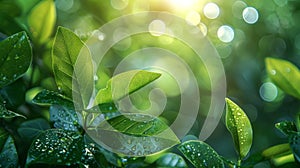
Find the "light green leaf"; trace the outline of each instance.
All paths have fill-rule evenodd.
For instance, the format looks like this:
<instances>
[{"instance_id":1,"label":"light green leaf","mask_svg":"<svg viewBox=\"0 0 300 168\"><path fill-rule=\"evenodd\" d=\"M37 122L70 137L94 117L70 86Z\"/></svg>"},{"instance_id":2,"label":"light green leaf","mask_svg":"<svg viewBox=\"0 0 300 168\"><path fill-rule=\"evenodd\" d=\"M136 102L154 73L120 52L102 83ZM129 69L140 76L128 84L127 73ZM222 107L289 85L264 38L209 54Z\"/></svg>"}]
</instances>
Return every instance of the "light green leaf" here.
<instances>
[{"instance_id":1,"label":"light green leaf","mask_svg":"<svg viewBox=\"0 0 300 168\"><path fill-rule=\"evenodd\" d=\"M50 126L47 120L40 118L36 118L38 119L35 119L23 122L17 130L21 138L28 139L26 140L31 140L37 136L38 135L45 130L50 129Z\"/></svg>"},{"instance_id":2,"label":"light green leaf","mask_svg":"<svg viewBox=\"0 0 300 168\"><path fill-rule=\"evenodd\" d=\"M2 149L0 153L0 167L11 168L17 168L18 166L18 156L16 148L14 142L13 138L11 136L7 136L9 137L7 138L3 148Z\"/></svg>"},{"instance_id":3,"label":"light green leaf","mask_svg":"<svg viewBox=\"0 0 300 168\"><path fill-rule=\"evenodd\" d=\"M60 94L56 92L47 90L43 90L37 94L33 99L32 102L39 105L60 105L70 107L74 106L73 105L72 101L68 98L63 95Z\"/></svg>"},{"instance_id":4,"label":"light green leaf","mask_svg":"<svg viewBox=\"0 0 300 168\"><path fill-rule=\"evenodd\" d=\"M247 116L243 110L237 105L232 101L230 99L226 98L226 126L229 131L231 134L234 141L235 147L237 152L238 152L240 159L242 159L247 155L250 150L252 143L253 133L251 124Z\"/></svg>"},{"instance_id":5,"label":"light green leaf","mask_svg":"<svg viewBox=\"0 0 300 168\"><path fill-rule=\"evenodd\" d=\"M15 81L19 78L26 72L29 67L31 63L32 55L31 47L27 36L25 32L22 32L15 34L0 42L0 88L1 88Z\"/></svg>"},{"instance_id":6,"label":"light green leaf","mask_svg":"<svg viewBox=\"0 0 300 168\"><path fill-rule=\"evenodd\" d=\"M294 65L288 61L280 59L274 58L266 58L265 63L266 61L266 67L268 75L275 84L286 93L300 99L300 84L299 86L300 80L300 73L298 68Z\"/></svg>"},{"instance_id":7,"label":"light green leaf","mask_svg":"<svg viewBox=\"0 0 300 168\"><path fill-rule=\"evenodd\" d=\"M36 163L40 163L60 165L67 165L69 166L76 163L79 163L81 159L83 147L83 137L79 134L75 132L62 130L58 129L50 129L43 132L34 140L29 149L26 163L29 165Z\"/></svg>"},{"instance_id":8,"label":"light green leaf","mask_svg":"<svg viewBox=\"0 0 300 168\"><path fill-rule=\"evenodd\" d=\"M117 75L113 77L107 82L107 86L99 91L96 96L94 104L95 105L106 103L109 103L120 99L127 95L132 93L143 87L148 84L155 80L161 76L161 74L142 70L130 70L132 71L125 72Z\"/></svg>"},{"instance_id":9,"label":"light green leaf","mask_svg":"<svg viewBox=\"0 0 300 168\"><path fill-rule=\"evenodd\" d=\"M53 0L43 0L37 4L31 11L28 17L28 22L30 30L32 33L33 38L37 43L42 44L46 42L51 35L52 34L56 19L56 14L55 5Z\"/></svg>"},{"instance_id":10,"label":"light green leaf","mask_svg":"<svg viewBox=\"0 0 300 168\"><path fill-rule=\"evenodd\" d=\"M163 155L156 161L156 166L159 167L188 167L186 163L182 157L181 156L174 153L167 153Z\"/></svg>"},{"instance_id":11,"label":"light green leaf","mask_svg":"<svg viewBox=\"0 0 300 168\"><path fill-rule=\"evenodd\" d=\"M88 128L87 132L91 135L93 135L100 141L108 146L113 149L114 152L125 155L134 156L144 156L156 153L171 147L179 143L179 141L177 137L174 133L164 122L159 119L155 117L143 114L124 114L119 116L115 117L101 123L97 126ZM111 143L113 139L114 143Z\"/></svg>"},{"instance_id":12,"label":"light green leaf","mask_svg":"<svg viewBox=\"0 0 300 168\"><path fill-rule=\"evenodd\" d=\"M11 111L6 109L6 108L2 101L1 101L0 102L0 118L8 118L21 117L26 118L26 117L22 115ZM1 100L1 98L0 99Z\"/></svg>"},{"instance_id":13,"label":"light green leaf","mask_svg":"<svg viewBox=\"0 0 300 168\"><path fill-rule=\"evenodd\" d=\"M287 136L296 132L297 132L297 128L294 122L288 121L283 121L278 123L277 124L276 122L275 127L278 129L284 134Z\"/></svg>"},{"instance_id":14,"label":"light green leaf","mask_svg":"<svg viewBox=\"0 0 300 168\"><path fill-rule=\"evenodd\" d=\"M209 168L213 167L218 168L225 168L225 166L222 159L220 157L216 151L207 144L201 141L195 140L189 140L191 141L187 141L181 144L177 147L190 162L197 168Z\"/></svg>"},{"instance_id":15,"label":"light green leaf","mask_svg":"<svg viewBox=\"0 0 300 168\"><path fill-rule=\"evenodd\" d=\"M91 56L88 48L74 33L67 29L62 27L59 27L56 34L54 43L52 51L52 56L53 68L56 82L59 89L69 98L73 98L74 104L78 105L78 108L85 108L88 106L93 90L94 83L93 76L93 65Z\"/></svg>"}]
</instances>

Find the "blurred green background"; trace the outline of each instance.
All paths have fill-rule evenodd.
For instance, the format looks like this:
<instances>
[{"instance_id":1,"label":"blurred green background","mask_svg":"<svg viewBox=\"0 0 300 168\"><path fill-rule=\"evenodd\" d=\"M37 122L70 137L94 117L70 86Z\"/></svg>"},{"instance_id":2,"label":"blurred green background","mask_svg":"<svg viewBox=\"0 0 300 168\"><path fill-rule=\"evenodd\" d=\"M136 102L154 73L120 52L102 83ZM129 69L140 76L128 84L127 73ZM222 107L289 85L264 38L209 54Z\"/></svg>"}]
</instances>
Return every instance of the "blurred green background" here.
<instances>
[{"instance_id":1,"label":"blurred green background","mask_svg":"<svg viewBox=\"0 0 300 168\"><path fill-rule=\"evenodd\" d=\"M243 0L228 0L224 1L220 0L211 1L207 0L56 0L57 26L64 26L74 31L81 39L86 40L101 26L118 17L144 11L165 11L186 19L189 24L199 27L202 32L217 50L222 60L226 72L227 88L227 95L234 100L242 107L249 117L253 126L254 134L254 142L251 153L258 152L270 146L287 140L275 129L274 124L283 120L291 120L299 111L300 104L296 99L285 94L270 81L266 74L264 61L265 57L274 57L286 59L300 66L300 1L296 0ZM131 53L140 49L148 47L157 47L172 51L183 58L191 68L198 80L201 96L201 105L198 119L190 133L198 136L205 117L205 112L209 107L210 87L208 74L202 63L191 49L178 40L162 35L146 33L126 38L119 42L109 50L97 73L95 80L97 89L104 87L106 82L113 74L115 68L121 60ZM41 0L0 0L0 39L4 38L23 29L29 31L27 24L27 17L31 9ZM34 51L35 57L33 61L37 66L32 66L27 74L33 74L34 79L27 89L35 89L46 88L52 90L56 90L52 74L50 52L52 39L44 45L35 47ZM235 158L234 147L229 133L225 129L223 119L213 134L207 141L220 154L229 158ZM158 85L165 90L168 97L168 103L162 116L171 123L176 116L180 100L178 88L172 77L165 77ZM136 106L140 109L146 109L151 105L148 99L149 89L145 88L131 97ZM161 30L160 24L154 26L156 30ZM119 33L125 33L120 28ZM29 102L31 96L27 93ZM105 38L105 34L98 37Z\"/></svg>"}]
</instances>

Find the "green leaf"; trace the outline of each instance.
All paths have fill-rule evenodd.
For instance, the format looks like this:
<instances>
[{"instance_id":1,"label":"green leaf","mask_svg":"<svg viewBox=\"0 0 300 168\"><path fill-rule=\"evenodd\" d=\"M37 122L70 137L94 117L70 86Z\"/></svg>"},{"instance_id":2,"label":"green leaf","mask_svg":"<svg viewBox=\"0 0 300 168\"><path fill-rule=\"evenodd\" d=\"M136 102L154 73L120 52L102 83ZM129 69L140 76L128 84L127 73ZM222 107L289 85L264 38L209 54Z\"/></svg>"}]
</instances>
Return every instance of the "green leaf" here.
<instances>
[{"instance_id":1,"label":"green leaf","mask_svg":"<svg viewBox=\"0 0 300 168\"><path fill-rule=\"evenodd\" d=\"M37 43L42 44L46 42L51 35L52 34L56 19L56 14L55 5L53 0L44 0L40 2L31 10L31 11L28 17L28 22L30 30L32 33L33 38Z\"/></svg>"},{"instance_id":2,"label":"green leaf","mask_svg":"<svg viewBox=\"0 0 300 168\"><path fill-rule=\"evenodd\" d=\"M107 86L99 91L96 96L94 104L95 105L106 103L110 103L112 102L120 99L127 95L132 93L136 91L155 80L161 76L161 74L142 70L130 70L132 71L125 72L117 75L113 77L107 82Z\"/></svg>"},{"instance_id":3,"label":"green leaf","mask_svg":"<svg viewBox=\"0 0 300 168\"><path fill-rule=\"evenodd\" d=\"M0 152L4 146L5 143L9 135L4 129L0 127Z\"/></svg>"},{"instance_id":4,"label":"green leaf","mask_svg":"<svg viewBox=\"0 0 300 168\"><path fill-rule=\"evenodd\" d=\"M72 98L75 104L79 106L79 108L85 108L88 106L93 90L94 83L93 76L93 65L92 60L89 49L87 47L74 33L67 29L60 26L57 31L52 51L52 56L53 68L56 82L58 87L67 97Z\"/></svg>"},{"instance_id":5,"label":"green leaf","mask_svg":"<svg viewBox=\"0 0 300 168\"><path fill-rule=\"evenodd\" d=\"M37 94L33 99L32 102L39 105L60 105L70 107L74 106L73 105L72 101L68 98L63 95L60 94L56 92L47 90L43 90Z\"/></svg>"},{"instance_id":6,"label":"green leaf","mask_svg":"<svg viewBox=\"0 0 300 168\"><path fill-rule=\"evenodd\" d=\"M250 150L252 143L253 133L251 124L247 116L243 110L237 105L232 101L230 99L226 98L226 126L229 131L231 134L234 141L235 147L237 152L238 152L240 159L242 159L247 155Z\"/></svg>"},{"instance_id":7,"label":"green leaf","mask_svg":"<svg viewBox=\"0 0 300 168\"><path fill-rule=\"evenodd\" d=\"M277 157L284 155L287 153L291 153L291 151L290 144L288 143L283 143L285 144L281 144L270 147L266 149L262 152L262 156L266 158L270 158Z\"/></svg>"},{"instance_id":8,"label":"green leaf","mask_svg":"<svg viewBox=\"0 0 300 168\"><path fill-rule=\"evenodd\" d=\"M32 54L31 47L25 32L20 32L9 37L3 41L0 42L0 88L9 84L15 81L19 78L26 72L30 65L32 57Z\"/></svg>"},{"instance_id":9,"label":"green leaf","mask_svg":"<svg viewBox=\"0 0 300 168\"><path fill-rule=\"evenodd\" d=\"M266 58L266 66L268 75L275 84L286 93L300 99L300 84L299 86L300 78L300 73L298 68L294 65L288 61L280 59L274 58Z\"/></svg>"},{"instance_id":10,"label":"green leaf","mask_svg":"<svg viewBox=\"0 0 300 168\"><path fill-rule=\"evenodd\" d=\"M181 144L177 147L190 162L197 168L209 168L213 167L218 168L225 168L225 166L222 159L220 157L216 151L207 144L201 141L195 140L190 140L192 141L187 141Z\"/></svg>"},{"instance_id":11,"label":"green leaf","mask_svg":"<svg viewBox=\"0 0 300 168\"><path fill-rule=\"evenodd\" d=\"M11 35L19 32L23 30L22 29L18 23L16 22L14 18L8 15L4 14L1 14L0 12L0 21L1 19L0 26L0 32L1 32L7 35ZM1 12L1 8L0 10Z\"/></svg>"},{"instance_id":12,"label":"green leaf","mask_svg":"<svg viewBox=\"0 0 300 168\"><path fill-rule=\"evenodd\" d=\"M81 159L83 147L83 137L79 134L75 132L58 129L49 129L40 134L32 143L28 152L28 156L26 162L28 165L36 163L40 163L60 165L69 165L79 163Z\"/></svg>"},{"instance_id":13,"label":"green leaf","mask_svg":"<svg viewBox=\"0 0 300 168\"><path fill-rule=\"evenodd\" d=\"M274 124L276 125L274 126L284 134L287 136L293 133L297 132L297 128L294 122L288 121L283 121L279 123Z\"/></svg>"},{"instance_id":14,"label":"green leaf","mask_svg":"<svg viewBox=\"0 0 300 168\"><path fill-rule=\"evenodd\" d=\"M63 129L65 130L78 132L79 124L78 117L74 109L63 106L57 105L54 105L50 106L50 121L54 122L54 127L56 128Z\"/></svg>"},{"instance_id":15,"label":"green leaf","mask_svg":"<svg viewBox=\"0 0 300 168\"><path fill-rule=\"evenodd\" d=\"M157 168L158 167L188 167L186 163L182 157L181 156L174 153L167 153L163 155L156 161Z\"/></svg>"},{"instance_id":16,"label":"green leaf","mask_svg":"<svg viewBox=\"0 0 300 168\"><path fill-rule=\"evenodd\" d=\"M0 14L6 14L12 17L16 17L20 15L21 13L21 9L19 5L16 1L12 0L0 0L1 5L0 6Z\"/></svg>"},{"instance_id":17,"label":"green leaf","mask_svg":"<svg viewBox=\"0 0 300 168\"><path fill-rule=\"evenodd\" d=\"M14 142L13 138L11 136L7 136L9 137L7 138L3 148L2 147L2 151L0 153L0 167L11 168L17 168L18 166L18 156L16 148Z\"/></svg>"},{"instance_id":18,"label":"green leaf","mask_svg":"<svg viewBox=\"0 0 300 168\"><path fill-rule=\"evenodd\" d=\"M299 163L300 161L300 133L298 133L300 132L296 133L290 136L289 138L289 142L295 158Z\"/></svg>"},{"instance_id":19,"label":"green leaf","mask_svg":"<svg viewBox=\"0 0 300 168\"><path fill-rule=\"evenodd\" d=\"M38 119L35 119L23 122L19 127L18 130L17 130L21 138L28 139L26 140L31 140L33 139L42 132L48 129L50 129L50 126L47 120L40 118L36 118Z\"/></svg>"},{"instance_id":20,"label":"green leaf","mask_svg":"<svg viewBox=\"0 0 300 168\"><path fill-rule=\"evenodd\" d=\"M21 117L26 118L26 117L22 115L11 111L6 109L5 105L4 105L3 101L0 101L0 118L8 118Z\"/></svg>"},{"instance_id":21,"label":"green leaf","mask_svg":"<svg viewBox=\"0 0 300 168\"><path fill-rule=\"evenodd\" d=\"M144 156L156 153L171 147L179 143L179 141L177 137L174 133L164 122L159 119L155 117L143 114L125 114L115 117L103 122L99 125L95 127L91 127L87 129L87 133L94 136L98 140L100 144L103 143L111 148L114 152L130 156Z\"/></svg>"}]
</instances>

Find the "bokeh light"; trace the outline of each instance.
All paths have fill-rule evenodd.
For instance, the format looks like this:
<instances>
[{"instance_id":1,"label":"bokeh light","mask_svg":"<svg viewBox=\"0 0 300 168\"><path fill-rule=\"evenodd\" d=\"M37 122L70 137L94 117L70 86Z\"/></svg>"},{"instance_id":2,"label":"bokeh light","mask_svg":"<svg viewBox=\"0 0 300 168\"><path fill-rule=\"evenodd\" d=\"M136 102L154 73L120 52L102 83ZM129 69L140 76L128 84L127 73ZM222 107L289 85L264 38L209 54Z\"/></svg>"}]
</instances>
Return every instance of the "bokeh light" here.
<instances>
[{"instance_id":1,"label":"bokeh light","mask_svg":"<svg viewBox=\"0 0 300 168\"><path fill-rule=\"evenodd\" d=\"M186 16L186 18L185 18L188 24L193 25L195 26L199 24L201 19L199 13L193 10L194 11L190 11Z\"/></svg>"},{"instance_id":2,"label":"bokeh light","mask_svg":"<svg viewBox=\"0 0 300 168\"><path fill-rule=\"evenodd\" d=\"M218 5L214 3L210 3L212 2L208 3L204 6L203 11L205 16L210 19L214 19L218 17L220 13L220 10Z\"/></svg>"},{"instance_id":3,"label":"bokeh light","mask_svg":"<svg viewBox=\"0 0 300 168\"><path fill-rule=\"evenodd\" d=\"M244 9L243 12L243 18L245 22L249 24L253 24L257 22L259 17L258 11L253 7L248 7Z\"/></svg>"},{"instance_id":4,"label":"bokeh light","mask_svg":"<svg viewBox=\"0 0 300 168\"><path fill-rule=\"evenodd\" d=\"M111 0L111 5L114 9L121 10L125 9L126 8L128 4L128 0Z\"/></svg>"},{"instance_id":5,"label":"bokeh light","mask_svg":"<svg viewBox=\"0 0 300 168\"><path fill-rule=\"evenodd\" d=\"M149 29L150 34L154 36L160 36L164 34L166 30L166 26L164 22L161 20L153 20L149 25L148 29Z\"/></svg>"},{"instance_id":6,"label":"bokeh light","mask_svg":"<svg viewBox=\"0 0 300 168\"><path fill-rule=\"evenodd\" d=\"M271 102L275 100L278 95L278 90L276 86L271 82L267 82L262 84L259 90L259 93L262 99L267 102Z\"/></svg>"},{"instance_id":7,"label":"bokeh light","mask_svg":"<svg viewBox=\"0 0 300 168\"><path fill-rule=\"evenodd\" d=\"M217 34L218 38L223 42L227 43L232 41L234 38L234 31L231 27L227 25L224 25L222 26L218 29Z\"/></svg>"}]
</instances>

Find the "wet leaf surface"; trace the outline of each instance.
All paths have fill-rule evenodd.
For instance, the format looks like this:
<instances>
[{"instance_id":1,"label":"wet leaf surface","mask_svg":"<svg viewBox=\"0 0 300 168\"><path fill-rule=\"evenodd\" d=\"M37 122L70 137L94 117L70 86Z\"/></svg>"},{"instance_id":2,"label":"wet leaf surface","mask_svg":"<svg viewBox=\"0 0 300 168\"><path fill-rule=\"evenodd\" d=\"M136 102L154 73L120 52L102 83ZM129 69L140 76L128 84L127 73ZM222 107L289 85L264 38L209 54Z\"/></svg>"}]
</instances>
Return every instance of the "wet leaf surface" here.
<instances>
[{"instance_id":1,"label":"wet leaf surface","mask_svg":"<svg viewBox=\"0 0 300 168\"><path fill-rule=\"evenodd\" d=\"M192 141L187 141L181 144L177 147L192 164L197 168L209 168L213 167L218 168L225 168L223 161L214 149L212 148L207 144L201 141L191 140Z\"/></svg>"}]
</instances>

